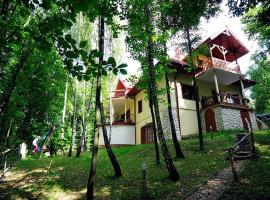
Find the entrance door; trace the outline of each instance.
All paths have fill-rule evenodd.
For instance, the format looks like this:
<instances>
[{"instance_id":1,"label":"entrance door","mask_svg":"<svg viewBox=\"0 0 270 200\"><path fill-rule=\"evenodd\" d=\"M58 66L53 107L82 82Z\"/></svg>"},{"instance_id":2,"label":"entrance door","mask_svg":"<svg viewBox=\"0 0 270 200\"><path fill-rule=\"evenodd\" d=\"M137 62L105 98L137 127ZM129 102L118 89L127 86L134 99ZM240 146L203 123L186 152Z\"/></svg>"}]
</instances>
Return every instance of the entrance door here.
<instances>
[{"instance_id":1,"label":"entrance door","mask_svg":"<svg viewBox=\"0 0 270 200\"><path fill-rule=\"evenodd\" d=\"M240 113L243 125L244 128L247 132L248 130L248 126L245 119L246 118L249 122L250 124L250 119L248 110L241 110Z\"/></svg>"},{"instance_id":2,"label":"entrance door","mask_svg":"<svg viewBox=\"0 0 270 200\"><path fill-rule=\"evenodd\" d=\"M149 124L148 124L142 127L141 130L141 142L142 144L153 143L154 141L154 137L153 124L151 123Z\"/></svg>"},{"instance_id":3,"label":"entrance door","mask_svg":"<svg viewBox=\"0 0 270 200\"><path fill-rule=\"evenodd\" d=\"M217 131L215 118L215 114L213 110L212 109L208 109L208 111L207 109L204 115L205 120L206 132L208 132Z\"/></svg>"}]
</instances>

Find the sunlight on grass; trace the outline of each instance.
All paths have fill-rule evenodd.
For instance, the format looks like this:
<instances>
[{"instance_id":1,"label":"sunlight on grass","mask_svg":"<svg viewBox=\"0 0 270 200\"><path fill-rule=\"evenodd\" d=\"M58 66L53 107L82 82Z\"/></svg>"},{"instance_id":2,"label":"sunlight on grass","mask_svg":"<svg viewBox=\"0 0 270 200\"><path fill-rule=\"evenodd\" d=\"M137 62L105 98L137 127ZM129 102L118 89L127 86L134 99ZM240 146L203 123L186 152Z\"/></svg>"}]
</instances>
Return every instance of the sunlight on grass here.
<instances>
[{"instance_id":1,"label":"sunlight on grass","mask_svg":"<svg viewBox=\"0 0 270 200\"><path fill-rule=\"evenodd\" d=\"M169 149L173 158L176 167L180 175L180 181L174 183L168 180L166 168L162 158L160 167L155 165L155 153L153 144L114 148L114 151L122 168L123 176L117 179L112 179L113 171L105 149L100 149L98 154L97 175L95 185L95 193L96 199L138 199L140 196L141 174L141 167L142 161L147 161L147 180L148 192L151 197L155 199L163 199L165 198L178 199L184 198L185 195L197 187L210 176L230 164L226 159L226 153L222 151L235 143L235 131L223 131L214 134L214 139L212 140L209 133L204 135L205 143L205 151L199 151L198 139L194 138L182 140L181 143L186 159L174 159L174 149L171 141L168 142ZM38 197L41 199L85 199L86 195L86 189L90 164L90 153L86 152L79 158L58 156L51 158L44 157L39 159L30 158L19 163L16 169L11 176L7 185L4 189L6 193L10 190L15 191L14 195L26 195L25 193L29 191L33 198ZM52 164L49 173L46 172L52 158ZM262 133L261 137L265 136Z\"/></svg>"}]
</instances>

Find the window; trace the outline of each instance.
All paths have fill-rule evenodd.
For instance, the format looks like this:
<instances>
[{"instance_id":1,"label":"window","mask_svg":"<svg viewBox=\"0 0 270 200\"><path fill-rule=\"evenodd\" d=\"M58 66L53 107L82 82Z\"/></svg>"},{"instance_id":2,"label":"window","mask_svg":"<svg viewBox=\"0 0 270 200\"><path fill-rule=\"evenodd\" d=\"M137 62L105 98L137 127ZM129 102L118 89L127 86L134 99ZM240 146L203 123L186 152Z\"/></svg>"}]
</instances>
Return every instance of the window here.
<instances>
[{"instance_id":1,"label":"window","mask_svg":"<svg viewBox=\"0 0 270 200\"><path fill-rule=\"evenodd\" d=\"M182 95L184 99L193 100L195 100L195 95L193 86L187 85L183 85L183 84L181 85L182 89Z\"/></svg>"},{"instance_id":2,"label":"window","mask_svg":"<svg viewBox=\"0 0 270 200\"><path fill-rule=\"evenodd\" d=\"M143 108L142 107L142 100L141 100L139 101L138 102L138 113L141 113Z\"/></svg>"}]
</instances>

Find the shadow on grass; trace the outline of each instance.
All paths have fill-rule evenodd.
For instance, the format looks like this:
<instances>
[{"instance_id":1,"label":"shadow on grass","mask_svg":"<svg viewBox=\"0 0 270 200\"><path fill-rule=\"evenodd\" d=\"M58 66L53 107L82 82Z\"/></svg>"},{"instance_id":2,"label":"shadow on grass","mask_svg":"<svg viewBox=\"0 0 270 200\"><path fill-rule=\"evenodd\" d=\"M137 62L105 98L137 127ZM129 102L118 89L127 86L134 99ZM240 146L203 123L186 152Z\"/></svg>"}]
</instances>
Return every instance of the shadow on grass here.
<instances>
[{"instance_id":1,"label":"shadow on grass","mask_svg":"<svg viewBox=\"0 0 270 200\"><path fill-rule=\"evenodd\" d=\"M179 199L199 185L203 181L212 174L228 165L228 162L224 160L224 154L221 150L230 146L235 142L234 135L230 132L216 133L213 140L206 136L205 143L205 151L199 151L199 147L198 138L180 141L186 158L182 160L175 160L174 163L180 174L180 181L176 183L170 182L167 178L168 174L161 154L161 166L155 166L155 153L153 144L145 145L140 145L113 149L116 155L122 168L123 177L116 179L109 178L114 175L112 167L107 155L106 150L100 149L98 156L97 175L95 185L95 195L96 199L138 199L140 196L141 174L141 169L142 161L147 161L147 182L149 195L155 199L163 199L168 198L168 195L173 198ZM16 188L15 193L20 191L31 191L33 198L43 192L47 193L38 199L50 199L50 195L58 194L66 196L70 195L70 199L85 199L90 163L90 152L82 154L80 158L56 156L53 159L49 174L45 174L47 168L52 158L42 158L39 160L31 159L23 161L19 164L18 169L15 173L21 173L24 177L19 179L20 183L29 176L35 176L34 183L27 182L26 187L15 185L10 188ZM169 149L173 158L175 155L172 142L168 142ZM38 174L33 174L38 169L46 170ZM47 177L45 185L39 179L43 180Z\"/></svg>"}]
</instances>

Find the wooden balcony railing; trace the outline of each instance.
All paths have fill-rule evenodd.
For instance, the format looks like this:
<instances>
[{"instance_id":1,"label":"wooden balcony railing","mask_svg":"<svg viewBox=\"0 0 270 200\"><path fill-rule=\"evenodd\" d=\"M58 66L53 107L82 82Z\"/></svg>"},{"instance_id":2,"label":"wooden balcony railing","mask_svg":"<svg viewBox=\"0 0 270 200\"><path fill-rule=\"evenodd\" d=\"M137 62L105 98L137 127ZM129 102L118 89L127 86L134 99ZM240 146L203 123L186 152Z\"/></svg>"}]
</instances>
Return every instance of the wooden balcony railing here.
<instances>
[{"instance_id":1,"label":"wooden balcony railing","mask_svg":"<svg viewBox=\"0 0 270 200\"><path fill-rule=\"evenodd\" d=\"M213 59L209 58L205 60L204 60L200 67L204 70L202 71L206 71L211 68L219 68L228 71L236 73L241 73L239 65L234 63L229 62L216 58L212 57L212 58Z\"/></svg>"},{"instance_id":2,"label":"wooden balcony railing","mask_svg":"<svg viewBox=\"0 0 270 200\"><path fill-rule=\"evenodd\" d=\"M202 109L206 108L210 106L212 106L221 102L222 103L224 103L234 105L238 105L245 106L245 100L238 94L218 94L208 97L202 97L201 101ZM219 100L218 96L219 98L220 96L220 102Z\"/></svg>"},{"instance_id":3,"label":"wooden balcony railing","mask_svg":"<svg viewBox=\"0 0 270 200\"><path fill-rule=\"evenodd\" d=\"M113 124L122 124L131 123L135 123L135 118L134 114L131 114L126 116L126 121L125 118L125 114L120 115L118 114L114 114L113 117ZM108 124L110 121L109 116L107 119Z\"/></svg>"}]
</instances>

